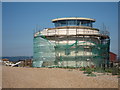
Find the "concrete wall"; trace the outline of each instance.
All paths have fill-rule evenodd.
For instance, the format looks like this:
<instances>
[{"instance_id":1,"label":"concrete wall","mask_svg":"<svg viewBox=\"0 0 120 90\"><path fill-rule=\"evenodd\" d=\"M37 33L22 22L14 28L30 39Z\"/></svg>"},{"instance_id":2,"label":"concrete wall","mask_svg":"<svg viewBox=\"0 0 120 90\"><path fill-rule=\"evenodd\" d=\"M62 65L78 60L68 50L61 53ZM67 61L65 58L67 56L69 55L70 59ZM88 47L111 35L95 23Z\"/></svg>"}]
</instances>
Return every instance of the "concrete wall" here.
<instances>
[{"instance_id":1,"label":"concrete wall","mask_svg":"<svg viewBox=\"0 0 120 90\"><path fill-rule=\"evenodd\" d=\"M76 29L78 30L74 29L56 29L48 30L46 29L40 32L44 35L49 35L47 36L51 35L49 36L54 35L56 34L57 35L76 35L76 33L79 34L99 34L99 31L98 30L86 29Z\"/></svg>"}]
</instances>

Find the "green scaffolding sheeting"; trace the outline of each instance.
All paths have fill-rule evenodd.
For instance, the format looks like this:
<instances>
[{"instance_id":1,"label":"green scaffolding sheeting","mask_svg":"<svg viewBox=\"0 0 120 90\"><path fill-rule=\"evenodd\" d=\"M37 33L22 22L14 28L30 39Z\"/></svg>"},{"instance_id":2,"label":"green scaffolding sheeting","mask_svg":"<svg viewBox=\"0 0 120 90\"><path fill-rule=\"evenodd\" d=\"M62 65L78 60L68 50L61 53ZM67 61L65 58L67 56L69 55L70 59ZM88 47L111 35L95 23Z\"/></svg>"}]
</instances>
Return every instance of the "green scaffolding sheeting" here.
<instances>
[{"instance_id":1,"label":"green scaffolding sheeting","mask_svg":"<svg viewBox=\"0 0 120 90\"><path fill-rule=\"evenodd\" d=\"M34 43L34 48L33 63L33 67L42 67L44 62L51 62L55 61L55 51L54 44L50 42L44 38L40 36L39 37L35 37L33 41Z\"/></svg>"},{"instance_id":2,"label":"green scaffolding sheeting","mask_svg":"<svg viewBox=\"0 0 120 90\"><path fill-rule=\"evenodd\" d=\"M34 37L34 54L33 67L41 67L45 66L47 67L56 65L57 66L64 66L64 63L68 63L65 65L69 65L70 61L73 63L75 67L80 67L79 63L86 64L88 60L94 64L94 65L99 67L103 64L107 64L108 63L109 55L109 46L110 42L108 38L108 40L104 40L98 44L92 41L90 41L88 42L93 44L92 45L88 45L87 46L86 41L82 42L79 42L77 39L75 43L71 44L67 44L63 45L64 44L59 44L51 43L45 36L40 34L36 37ZM91 55L87 55L85 50L87 49L87 50L89 49L85 47L89 47L90 51L88 51L92 53ZM75 63L71 61L75 61L76 63L74 64ZM78 54L81 52L81 55Z\"/></svg>"}]
</instances>

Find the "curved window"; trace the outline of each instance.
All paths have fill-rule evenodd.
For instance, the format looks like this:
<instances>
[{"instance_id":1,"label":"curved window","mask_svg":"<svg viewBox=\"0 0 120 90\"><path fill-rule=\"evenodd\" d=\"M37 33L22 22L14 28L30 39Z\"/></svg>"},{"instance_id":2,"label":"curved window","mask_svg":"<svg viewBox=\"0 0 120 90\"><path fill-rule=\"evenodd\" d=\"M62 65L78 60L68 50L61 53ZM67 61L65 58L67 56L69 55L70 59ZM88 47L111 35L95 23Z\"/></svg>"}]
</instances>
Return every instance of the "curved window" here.
<instances>
[{"instance_id":1,"label":"curved window","mask_svg":"<svg viewBox=\"0 0 120 90\"><path fill-rule=\"evenodd\" d=\"M69 26L87 26L92 27L92 23L89 21L75 20L62 20L54 22L55 23L55 27Z\"/></svg>"},{"instance_id":2,"label":"curved window","mask_svg":"<svg viewBox=\"0 0 120 90\"><path fill-rule=\"evenodd\" d=\"M81 26L87 26L92 27L92 23L89 21L82 21L81 24Z\"/></svg>"}]
</instances>

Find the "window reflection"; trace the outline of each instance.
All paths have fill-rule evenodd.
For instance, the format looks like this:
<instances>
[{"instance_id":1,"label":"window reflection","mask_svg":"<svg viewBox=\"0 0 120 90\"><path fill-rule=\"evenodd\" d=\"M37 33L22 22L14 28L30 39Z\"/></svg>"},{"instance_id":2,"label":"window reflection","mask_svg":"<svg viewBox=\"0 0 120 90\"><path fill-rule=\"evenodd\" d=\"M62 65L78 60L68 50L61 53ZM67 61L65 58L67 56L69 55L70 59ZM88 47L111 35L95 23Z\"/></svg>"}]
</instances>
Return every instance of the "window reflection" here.
<instances>
[{"instance_id":1,"label":"window reflection","mask_svg":"<svg viewBox=\"0 0 120 90\"><path fill-rule=\"evenodd\" d=\"M55 23L55 27L68 26L87 26L92 27L92 22L91 21L87 21L77 20L62 20L54 22Z\"/></svg>"}]
</instances>

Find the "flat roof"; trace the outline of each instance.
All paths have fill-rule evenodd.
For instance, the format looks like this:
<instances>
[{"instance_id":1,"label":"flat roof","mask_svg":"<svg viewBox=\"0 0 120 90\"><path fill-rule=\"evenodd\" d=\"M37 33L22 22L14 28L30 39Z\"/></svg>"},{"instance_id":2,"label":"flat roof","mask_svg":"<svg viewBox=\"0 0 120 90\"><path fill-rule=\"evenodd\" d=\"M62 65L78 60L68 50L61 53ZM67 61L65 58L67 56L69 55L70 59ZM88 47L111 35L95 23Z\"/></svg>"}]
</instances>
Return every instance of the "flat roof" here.
<instances>
[{"instance_id":1,"label":"flat roof","mask_svg":"<svg viewBox=\"0 0 120 90\"><path fill-rule=\"evenodd\" d=\"M61 20L77 20L75 19L80 20L86 20L94 22L97 20L89 18L76 17L67 17L65 18L61 18L53 19L52 22L58 21Z\"/></svg>"}]
</instances>

